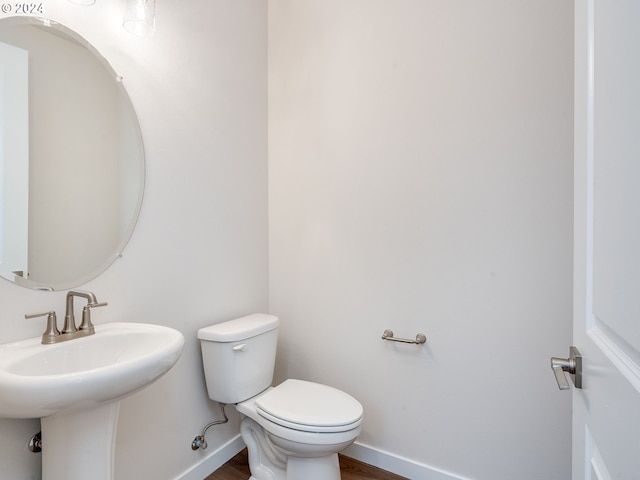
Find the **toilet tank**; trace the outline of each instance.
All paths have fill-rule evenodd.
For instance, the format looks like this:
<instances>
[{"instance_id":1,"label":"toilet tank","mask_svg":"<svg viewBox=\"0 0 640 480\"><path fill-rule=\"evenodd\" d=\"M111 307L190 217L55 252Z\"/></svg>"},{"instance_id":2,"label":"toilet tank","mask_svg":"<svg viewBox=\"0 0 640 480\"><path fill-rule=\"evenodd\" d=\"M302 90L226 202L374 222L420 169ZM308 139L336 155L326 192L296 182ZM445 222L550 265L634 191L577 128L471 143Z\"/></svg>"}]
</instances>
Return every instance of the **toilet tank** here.
<instances>
[{"instance_id":1,"label":"toilet tank","mask_svg":"<svg viewBox=\"0 0 640 480\"><path fill-rule=\"evenodd\" d=\"M197 334L200 339L205 377L209 398L220 403L232 404L239 403L260 393L272 384L277 344L278 318L267 314L253 314L247 316L224 322L200 329Z\"/></svg>"}]
</instances>

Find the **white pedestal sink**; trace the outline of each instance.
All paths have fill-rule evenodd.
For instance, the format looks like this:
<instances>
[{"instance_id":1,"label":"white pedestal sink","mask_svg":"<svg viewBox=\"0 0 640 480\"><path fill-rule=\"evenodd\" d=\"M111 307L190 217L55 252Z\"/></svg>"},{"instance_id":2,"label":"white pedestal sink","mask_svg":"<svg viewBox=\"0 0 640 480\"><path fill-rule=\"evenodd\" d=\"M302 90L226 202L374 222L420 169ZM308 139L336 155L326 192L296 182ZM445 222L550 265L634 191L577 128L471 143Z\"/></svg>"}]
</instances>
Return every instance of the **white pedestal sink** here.
<instances>
[{"instance_id":1,"label":"white pedestal sink","mask_svg":"<svg viewBox=\"0 0 640 480\"><path fill-rule=\"evenodd\" d=\"M132 323L110 323L95 326L96 334L52 345L41 345L41 337L0 345L0 418L41 418L43 480L82 480L113 480L114 453L119 401L155 381L172 367L180 356L184 343L184 335L173 329L155 325Z\"/></svg>"}]
</instances>

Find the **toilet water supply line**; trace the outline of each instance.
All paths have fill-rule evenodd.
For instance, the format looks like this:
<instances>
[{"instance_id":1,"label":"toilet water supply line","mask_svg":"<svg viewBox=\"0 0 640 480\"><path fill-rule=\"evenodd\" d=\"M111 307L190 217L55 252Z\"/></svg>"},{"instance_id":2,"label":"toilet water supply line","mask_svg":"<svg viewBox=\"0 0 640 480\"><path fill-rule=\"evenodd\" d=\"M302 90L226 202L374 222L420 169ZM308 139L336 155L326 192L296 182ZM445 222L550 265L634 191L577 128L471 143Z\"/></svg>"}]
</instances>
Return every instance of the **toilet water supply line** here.
<instances>
[{"instance_id":1,"label":"toilet water supply line","mask_svg":"<svg viewBox=\"0 0 640 480\"><path fill-rule=\"evenodd\" d=\"M226 414L225 409L226 404L222 403L219 403L220 408L224 419L220 420L214 421L205 426L203 430L201 435L195 437L191 445L192 450L196 450L200 448L206 449L208 445L205 439L205 436L208 429L213 426L223 424L228 422L228 418Z\"/></svg>"}]
</instances>

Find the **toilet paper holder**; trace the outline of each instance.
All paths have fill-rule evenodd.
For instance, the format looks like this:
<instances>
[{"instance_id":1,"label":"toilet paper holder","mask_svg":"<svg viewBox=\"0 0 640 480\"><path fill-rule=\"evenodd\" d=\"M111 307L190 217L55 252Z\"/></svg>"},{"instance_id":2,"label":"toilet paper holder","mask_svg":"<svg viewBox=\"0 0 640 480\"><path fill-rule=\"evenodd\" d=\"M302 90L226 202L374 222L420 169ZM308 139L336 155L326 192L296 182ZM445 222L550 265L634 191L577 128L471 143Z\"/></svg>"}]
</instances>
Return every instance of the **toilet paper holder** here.
<instances>
[{"instance_id":1,"label":"toilet paper holder","mask_svg":"<svg viewBox=\"0 0 640 480\"><path fill-rule=\"evenodd\" d=\"M383 333L381 339L386 340L411 344L424 344L426 341L426 335L422 333L417 333L415 340L395 337L393 331L387 328Z\"/></svg>"}]
</instances>

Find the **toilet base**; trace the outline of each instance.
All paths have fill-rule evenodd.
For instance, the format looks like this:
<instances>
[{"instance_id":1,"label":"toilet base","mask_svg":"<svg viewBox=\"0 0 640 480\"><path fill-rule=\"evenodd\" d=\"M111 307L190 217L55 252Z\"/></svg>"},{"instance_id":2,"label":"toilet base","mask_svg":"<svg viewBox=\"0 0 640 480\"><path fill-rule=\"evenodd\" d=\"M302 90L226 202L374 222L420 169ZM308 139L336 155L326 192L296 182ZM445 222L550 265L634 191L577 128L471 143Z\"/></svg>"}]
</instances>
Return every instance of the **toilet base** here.
<instances>
[{"instance_id":1,"label":"toilet base","mask_svg":"<svg viewBox=\"0 0 640 480\"><path fill-rule=\"evenodd\" d=\"M241 436L247 447L249 458L249 464L251 475L250 480L341 480L338 453L333 453L323 456L304 457L289 455L275 445L263 428L257 422L245 416L241 423Z\"/></svg>"},{"instance_id":2,"label":"toilet base","mask_svg":"<svg viewBox=\"0 0 640 480\"><path fill-rule=\"evenodd\" d=\"M340 480L341 478L338 455L333 453L332 455L325 457L308 458L288 457L286 480Z\"/></svg>"}]
</instances>

